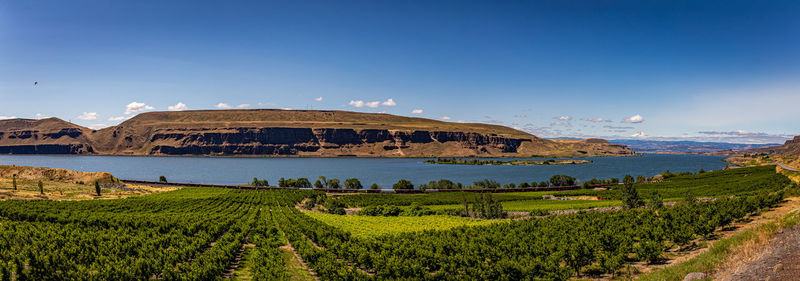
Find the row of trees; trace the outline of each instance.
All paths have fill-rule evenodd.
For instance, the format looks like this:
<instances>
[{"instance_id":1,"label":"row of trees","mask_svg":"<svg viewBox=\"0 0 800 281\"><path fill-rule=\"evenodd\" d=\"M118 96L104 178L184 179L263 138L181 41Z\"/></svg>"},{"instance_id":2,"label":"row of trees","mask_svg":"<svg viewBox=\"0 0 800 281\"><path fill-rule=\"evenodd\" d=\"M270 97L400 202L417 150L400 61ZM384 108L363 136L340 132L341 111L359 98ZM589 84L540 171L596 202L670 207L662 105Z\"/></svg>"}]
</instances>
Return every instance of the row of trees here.
<instances>
[{"instance_id":1,"label":"row of trees","mask_svg":"<svg viewBox=\"0 0 800 281\"><path fill-rule=\"evenodd\" d=\"M615 212L591 212L507 222L477 227L460 227L445 231L418 232L361 239L289 210L288 220L298 226L294 231L300 232L296 242L303 243L305 236L320 248L311 247L300 255L313 261L309 265L319 273L321 279L338 280L451 280L469 279L486 280L526 280L530 279L567 280L586 273L590 267L592 272L604 274L620 274L626 264L637 262L655 263L662 261L665 250L686 247L695 239L712 236L715 230L747 215L780 202L782 197L779 192L757 196L721 199L711 202L684 204L657 210L637 208ZM472 206L470 212L477 212L492 205L492 198L487 198ZM350 265L334 271L343 262ZM492 209L483 212L491 216Z\"/></svg>"}]
</instances>

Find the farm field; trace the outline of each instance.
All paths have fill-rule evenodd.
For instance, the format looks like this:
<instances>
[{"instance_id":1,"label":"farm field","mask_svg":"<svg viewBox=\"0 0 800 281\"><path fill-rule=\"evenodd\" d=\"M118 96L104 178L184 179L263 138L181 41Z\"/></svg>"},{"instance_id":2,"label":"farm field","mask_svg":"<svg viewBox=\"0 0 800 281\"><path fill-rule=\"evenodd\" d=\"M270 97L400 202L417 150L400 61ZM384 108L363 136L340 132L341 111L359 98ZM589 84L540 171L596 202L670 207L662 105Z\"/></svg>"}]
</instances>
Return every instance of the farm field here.
<instances>
[{"instance_id":1,"label":"farm field","mask_svg":"<svg viewBox=\"0 0 800 281\"><path fill-rule=\"evenodd\" d=\"M297 210L307 198L327 198L323 192L302 190L245 190L193 187L162 193L115 200L58 201L44 200L0 200L0 280L245 280L291 280L315 278L321 280L565 280L584 276L603 279L626 275L627 265L659 262L669 256L665 252L693 246L697 242L714 236L717 230L779 204L790 181L772 169L747 168L730 171L674 177L654 186L719 195L717 200L705 202L680 202L673 207L643 208L606 212L591 212L512 220L488 220L438 215L379 217L334 215ZM540 194L495 194L508 209L536 206L551 210L565 207L557 204L584 204L577 200L564 201L532 199ZM464 194L407 195L429 203L463 200ZM381 196L382 201L408 202L406 197ZM594 203L620 204L616 200L605 201L585 200ZM449 204L429 205L425 207L441 207ZM369 197L355 198L364 203ZM654 189L643 184L641 190ZM732 187L731 182L743 182ZM728 198L733 192L740 195Z\"/></svg>"},{"instance_id":2,"label":"farm field","mask_svg":"<svg viewBox=\"0 0 800 281\"><path fill-rule=\"evenodd\" d=\"M442 215L434 215L417 217L403 216L388 217L366 216L347 216L328 214L316 212L305 212L305 214L324 223L334 226L348 232L357 237L362 238L372 237L389 234L395 234L407 232L411 232L435 230L445 230L457 227L466 226L477 226L500 222L499 220L483 220L450 216Z\"/></svg>"}]
</instances>

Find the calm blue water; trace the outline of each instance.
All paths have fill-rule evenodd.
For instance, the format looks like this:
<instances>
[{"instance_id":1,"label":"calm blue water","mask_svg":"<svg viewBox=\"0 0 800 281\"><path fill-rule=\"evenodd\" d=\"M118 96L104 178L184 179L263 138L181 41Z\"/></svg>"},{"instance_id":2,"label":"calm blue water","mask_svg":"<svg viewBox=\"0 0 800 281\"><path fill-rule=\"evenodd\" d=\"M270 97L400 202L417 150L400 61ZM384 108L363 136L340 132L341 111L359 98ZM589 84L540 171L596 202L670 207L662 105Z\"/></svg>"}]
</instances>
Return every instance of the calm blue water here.
<instances>
[{"instance_id":1,"label":"calm blue water","mask_svg":"<svg viewBox=\"0 0 800 281\"><path fill-rule=\"evenodd\" d=\"M548 180L553 174L568 174L584 181L593 178L622 177L626 174L652 176L666 170L673 172L722 169L725 165L721 157L712 156L648 154L640 157L586 157L594 163L573 165L533 166L484 166L423 164L426 159L358 158L221 158L199 157L139 157L117 156L44 156L0 155L0 165L40 166L92 172L106 171L121 179L157 180L160 175L166 176L169 181L217 184L246 184L255 177L268 179L271 184L276 184L280 177L292 178L305 177L313 181L319 176L342 179L356 177L366 186L375 183L387 187L401 179L406 179L418 184L443 178L467 184L481 179L492 179L504 184Z\"/></svg>"}]
</instances>

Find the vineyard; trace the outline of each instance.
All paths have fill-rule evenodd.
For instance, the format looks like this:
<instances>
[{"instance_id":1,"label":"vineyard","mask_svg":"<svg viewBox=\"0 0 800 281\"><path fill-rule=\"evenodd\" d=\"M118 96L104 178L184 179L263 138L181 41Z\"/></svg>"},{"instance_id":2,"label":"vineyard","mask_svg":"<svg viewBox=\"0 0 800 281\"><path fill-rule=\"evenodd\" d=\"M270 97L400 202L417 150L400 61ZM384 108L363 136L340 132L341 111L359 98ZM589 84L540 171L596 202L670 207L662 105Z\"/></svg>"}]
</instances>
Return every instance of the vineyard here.
<instances>
[{"instance_id":1,"label":"vineyard","mask_svg":"<svg viewBox=\"0 0 800 281\"><path fill-rule=\"evenodd\" d=\"M126 199L57 202L42 200L30 201L12 200L0 201L0 280L221 280L231 278L233 271L253 280L289 280L297 277L289 265L300 263L319 280L564 280L581 276L610 276L624 274L626 265L637 262L656 263L665 258L665 252L690 247L700 239L712 237L716 230L781 202L788 179L762 167L682 176L658 183L636 185L643 194L657 189L668 199L690 191L699 196L716 196L717 200L680 202L670 207L640 208L610 212L587 212L518 220L486 220L441 216L401 217L366 217L311 213L295 208L306 198L324 196L322 192L306 190L245 190L198 187ZM350 204L389 204L404 206L416 202L431 205L459 204L468 193L444 193L417 195L349 195L339 199ZM539 201L540 194L513 194L494 194L497 200L508 203ZM616 191L576 190L567 194L586 194L613 199L620 198Z\"/></svg>"}]
</instances>

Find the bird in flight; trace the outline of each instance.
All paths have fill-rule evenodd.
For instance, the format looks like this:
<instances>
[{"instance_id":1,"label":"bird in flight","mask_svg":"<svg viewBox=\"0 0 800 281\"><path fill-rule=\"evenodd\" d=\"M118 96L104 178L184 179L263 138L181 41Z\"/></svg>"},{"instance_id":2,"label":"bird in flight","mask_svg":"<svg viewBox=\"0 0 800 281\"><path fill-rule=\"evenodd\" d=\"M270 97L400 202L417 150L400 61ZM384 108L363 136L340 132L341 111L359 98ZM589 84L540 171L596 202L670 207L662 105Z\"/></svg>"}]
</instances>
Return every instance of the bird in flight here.
<instances>
[{"instance_id":1,"label":"bird in flight","mask_svg":"<svg viewBox=\"0 0 800 281\"><path fill-rule=\"evenodd\" d=\"M38 85L38 81L34 81L34 86L37 87Z\"/></svg>"}]
</instances>

